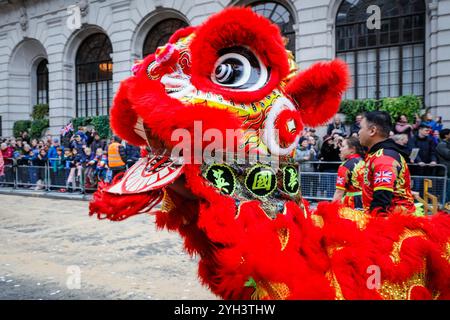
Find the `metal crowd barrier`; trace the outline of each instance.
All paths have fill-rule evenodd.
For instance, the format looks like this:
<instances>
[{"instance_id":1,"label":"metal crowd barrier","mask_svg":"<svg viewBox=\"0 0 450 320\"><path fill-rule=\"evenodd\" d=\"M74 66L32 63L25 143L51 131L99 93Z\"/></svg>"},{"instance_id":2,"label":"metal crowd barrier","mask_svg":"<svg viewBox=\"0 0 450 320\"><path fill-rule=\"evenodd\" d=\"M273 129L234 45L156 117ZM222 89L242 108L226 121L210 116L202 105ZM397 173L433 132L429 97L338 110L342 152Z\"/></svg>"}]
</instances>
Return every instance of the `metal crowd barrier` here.
<instances>
[{"instance_id":1,"label":"metal crowd barrier","mask_svg":"<svg viewBox=\"0 0 450 320\"><path fill-rule=\"evenodd\" d=\"M4 170L5 175L0 178L0 186L5 187L11 187L15 189L29 189L49 191L56 191L70 187L73 192L85 193L88 191L95 191L97 187L86 188L85 179L86 168L80 168L80 173L78 174L78 168L54 168L48 163L44 166L20 165L5 165ZM69 185L68 184L68 179L72 171L74 171L74 183Z\"/></svg>"},{"instance_id":2,"label":"metal crowd barrier","mask_svg":"<svg viewBox=\"0 0 450 320\"><path fill-rule=\"evenodd\" d=\"M93 183L93 179L92 172L83 167L78 172L78 169L62 168L55 169L49 163L45 167L8 165L3 166L5 175L0 179L0 186L12 187L16 189L31 188L48 191L64 189L68 187L67 182L71 172L75 175L75 184L70 186L72 191L82 193L92 193L97 189L97 185ZM300 172L300 182L303 197L309 200L331 200L334 194L338 168L341 162L308 161L299 164ZM447 168L443 165L430 165L422 166L411 164L409 166L411 173L412 190L419 192L420 196L423 197L424 185L424 179L432 180L432 187L429 191L438 198L438 202L444 205L446 201L447 181Z\"/></svg>"},{"instance_id":3,"label":"metal crowd barrier","mask_svg":"<svg viewBox=\"0 0 450 320\"><path fill-rule=\"evenodd\" d=\"M309 200L331 200L334 194L337 175L337 169L341 162L309 161L311 162L304 162L299 164L300 172L300 182L303 197ZM416 164L408 164L411 174L411 187L412 191L417 191L423 199L424 185L424 179L431 180L432 186L429 192L438 198L438 202L443 205L450 199L446 199L447 185L447 167L441 164L420 166ZM312 171L305 171L305 169L310 170Z\"/></svg>"}]
</instances>

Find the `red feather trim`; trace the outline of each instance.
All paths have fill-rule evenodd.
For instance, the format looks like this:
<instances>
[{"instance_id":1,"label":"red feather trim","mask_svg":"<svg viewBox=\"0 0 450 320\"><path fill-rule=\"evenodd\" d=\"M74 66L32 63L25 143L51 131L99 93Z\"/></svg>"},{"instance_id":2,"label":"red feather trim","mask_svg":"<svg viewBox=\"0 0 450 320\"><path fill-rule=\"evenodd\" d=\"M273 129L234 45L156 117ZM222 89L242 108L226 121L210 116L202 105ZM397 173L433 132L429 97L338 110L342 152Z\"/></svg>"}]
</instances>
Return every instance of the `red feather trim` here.
<instances>
[{"instance_id":1,"label":"red feather trim","mask_svg":"<svg viewBox=\"0 0 450 320\"><path fill-rule=\"evenodd\" d=\"M188 36L192 33L198 28L194 26L188 26L190 27L183 28L178 30L170 37L168 42L171 43L176 43L179 39L184 38Z\"/></svg>"},{"instance_id":2,"label":"red feather trim","mask_svg":"<svg viewBox=\"0 0 450 320\"><path fill-rule=\"evenodd\" d=\"M133 129L137 120L137 114L133 109L130 101L128 98L128 92L130 84L134 82L134 77L130 77L121 83L113 101L112 107L110 111L110 121L113 132L130 143L137 146L146 145L146 141L141 137L135 133Z\"/></svg>"}]
</instances>

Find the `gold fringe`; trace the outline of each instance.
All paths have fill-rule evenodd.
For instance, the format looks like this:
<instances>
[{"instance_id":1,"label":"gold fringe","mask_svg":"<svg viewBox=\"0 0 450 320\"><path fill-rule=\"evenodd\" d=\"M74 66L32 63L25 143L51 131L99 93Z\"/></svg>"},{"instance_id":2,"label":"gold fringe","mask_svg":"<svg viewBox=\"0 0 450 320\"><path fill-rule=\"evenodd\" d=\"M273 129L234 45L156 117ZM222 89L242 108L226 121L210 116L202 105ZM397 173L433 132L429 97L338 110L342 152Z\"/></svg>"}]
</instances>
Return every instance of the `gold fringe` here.
<instances>
[{"instance_id":1,"label":"gold fringe","mask_svg":"<svg viewBox=\"0 0 450 320\"><path fill-rule=\"evenodd\" d=\"M353 208L344 207L339 210L339 214L341 218L347 219L352 221L356 223L357 227L361 230L365 228L370 219L370 216L365 213L364 212L364 211L352 209Z\"/></svg>"}]
</instances>

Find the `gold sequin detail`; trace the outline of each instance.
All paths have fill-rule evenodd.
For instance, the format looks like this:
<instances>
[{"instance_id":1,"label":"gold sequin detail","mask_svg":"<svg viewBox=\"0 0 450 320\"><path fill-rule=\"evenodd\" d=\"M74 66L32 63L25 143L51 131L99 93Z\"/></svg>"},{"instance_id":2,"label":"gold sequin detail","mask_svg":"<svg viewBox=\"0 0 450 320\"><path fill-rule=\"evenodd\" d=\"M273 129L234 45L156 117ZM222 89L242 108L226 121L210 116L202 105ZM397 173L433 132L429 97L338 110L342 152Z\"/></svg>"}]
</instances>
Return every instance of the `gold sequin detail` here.
<instances>
[{"instance_id":1,"label":"gold sequin detail","mask_svg":"<svg viewBox=\"0 0 450 320\"><path fill-rule=\"evenodd\" d=\"M352 209L347 207L344 207L339 210L339 214L341 218L347 219L352 221L356 223L357 227L361 230L365 228L367 224L370 219L370 216L365 213L364 212L364 211Z\"/></svg>"},{"instance_id":2,"label":"gold sequin detail","mask_svg":"<svg viewBox=\"0 0 450 320\"><path fill-rule=\"evenodd\" d=\"M344 248L344 246L340 245L338 245L334 244L336 245L331 245L326 247L327 253L330 258L332 257L332 256L335 252L340 250Z\"/></svg>"},{"instance_id":3,"label":"gold sequin detail","mask_svg":"<svg viewBox=\"0 0 450 320\"><path fill-rule=\"evenodd\" d=\"M170 197L167 191L164 191L164 194L161 207L161 211L166 213L171 211L175 209L176 206Z\"/></svg>"},{"instance_id":4,"label":"gold sequin detail","mask_svg":"<svg viewBox=\"0 0 450 320\"><path fill-rule=\"evenodd\" d=\"M405 229L403 233L400 235L399 240L394 243L393 246L390 256L391 260L397 265L400 261L400 253L403 242L405 240L412 237L425 237L425 233L421 230L415 230Z\"/></svg>"},{"instance_id":5,"label":"gold sequin detail","mask_svg":"<svg viewBox=\"0 0 450 320\"><path fill-rule=\"evenodd\" d=\"M450 263L450 242L447 242L445 246L444 253L443 252L442 257L446 260L447 260L448 263Z\"/></svg>"},{"instance_id":6,"label":"gold sequin detail","mask_svg":"<svg viewBox=\"0 0 450 320\"><path fill-rule=\"evenodd\" d=\"M318 215L313 214L312 216L311 214L311 218L314 225L320 228L323 228L324 222L323 217Z\"/></svg>"},{"instance_id":7,"label":"gold sequin detail","mask_svg":"<svg viewBox=\"0 0 450 320\"><path fill-rule=\"evenodd\" d=\"M331 282L331 286L335 289L335 300L345 300L345 296L344 298L339 282L337 280L335 273L331 271L326 272L326 276L329 280Z\"/></svg>"},{"instance_id":8,"label":"gold sequin detail","mask_svg":"<svg viewBox=\"0 0 450 320\"><path fill-rule=\"evenodd\" d=\"M285 228L282 228L278 230L278 234L281 245L281 251L283 251L286 247L289 241L289 235L290 237L289 229Z\"/></svg>"},{"instance_id":9,"label":"gold sequin detail","mask_svg":"<svg viewBox=\"0 0 450 320\"><path fill-rule=\"evenodd\" d=\"M432 298L433 300L437 300L439 298L440 294L440 293L441 292L437 291L433 293Z\"/></svg>"},{"instance_id":10,"label":"gold sequin detail","mask_svg":"<svg viewBox=\"0 0 450 320\"><path fill-rule=\"evenodd\" d=\"M409 279L403 282L399 283L392 283L388 281L384 281L381 286L379 292L382 298L386 300L409 300L412 289L417 286L426 287L426 274L424 270L415 274Z\"/></svg>"},{"instance_id":11,"label":"gold sequin detail","mask_svg":"<svg viewBox=\"0 0 450 320\"><path fill-rule=\"evenodd\" d=\"M283 283L276 283L263 280L257 281L255 292L252 294L251 299L254 300L268 299L273 300L285 300L289 297L290 293L289 287Z\"/></svg>"}]
</instances>

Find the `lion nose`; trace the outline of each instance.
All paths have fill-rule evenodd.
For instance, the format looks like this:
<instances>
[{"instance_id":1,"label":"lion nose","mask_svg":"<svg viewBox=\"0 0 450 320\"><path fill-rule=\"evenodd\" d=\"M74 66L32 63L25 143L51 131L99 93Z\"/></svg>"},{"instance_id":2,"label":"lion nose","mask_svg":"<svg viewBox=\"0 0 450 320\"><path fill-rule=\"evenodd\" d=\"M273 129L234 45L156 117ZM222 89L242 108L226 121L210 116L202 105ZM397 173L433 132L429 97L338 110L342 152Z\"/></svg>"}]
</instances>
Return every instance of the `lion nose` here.
<instances>
[{"instance_id":1,"label":"lion nose","mask_svg":"<svg viewBox=\"0 0 450 320\"><path fill-rule=\"evenodd\" d=\"M166 67L174 66L178 61L180 55L179 51L176 47L176 46L170 43L164 46L158 47L155 53L156 61L159 64Z\"/></svg>"}]
</instances>

